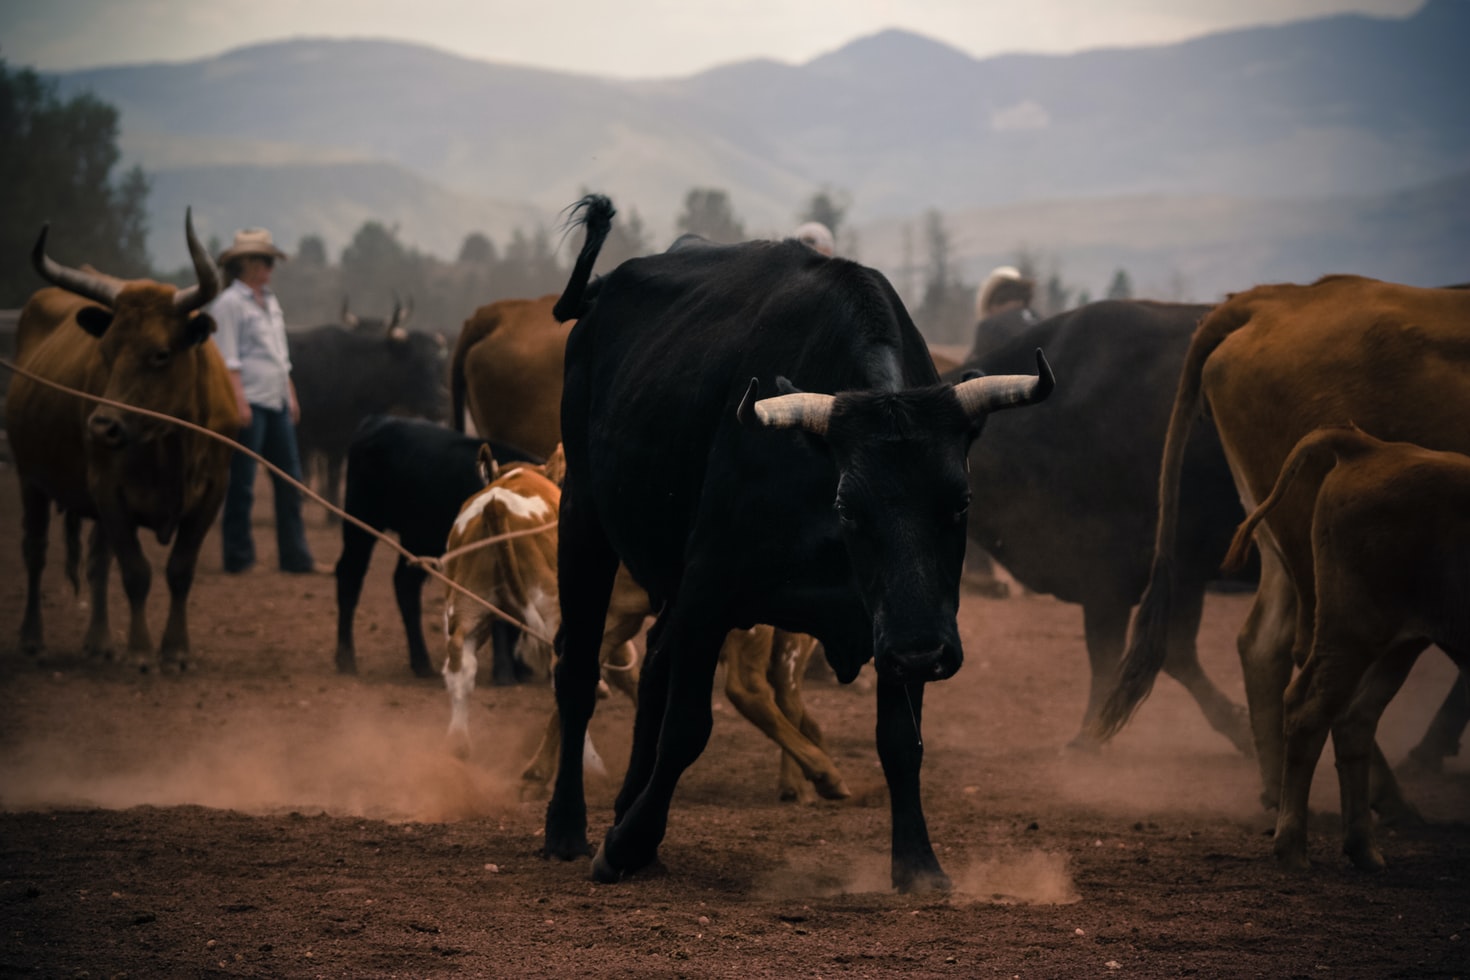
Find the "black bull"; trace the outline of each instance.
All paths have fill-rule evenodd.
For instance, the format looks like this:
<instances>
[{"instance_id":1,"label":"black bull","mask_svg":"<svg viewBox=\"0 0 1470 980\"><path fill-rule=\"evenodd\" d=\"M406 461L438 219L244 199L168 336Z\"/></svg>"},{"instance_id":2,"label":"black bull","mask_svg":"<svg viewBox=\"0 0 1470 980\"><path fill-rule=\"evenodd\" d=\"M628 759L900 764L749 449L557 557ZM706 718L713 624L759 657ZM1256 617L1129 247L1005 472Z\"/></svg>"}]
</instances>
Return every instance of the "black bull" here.
<instances>
[{"instance_id":1,"label":"black bull","mask_svg":"<svg viewBox=\"0 0 1470 980\"><path fill-rule=\"evenodd\" d=\"M1038 352L1039 376L981 378L955 386L939 383L926 346L889 283L876 271L789 242L682 248L625 263L589 287L590 268L611 226L612 206L604 197L580 202L589 236L556 311L559 319L579 318L568 340L562 421L567 470L560 515L561 654L554 685L562 723L562 752L545 831L545 853L568 859L588 852L581 748L595 697L603 619L620 559L660 609L642 678L632 754L611 827L592 865L595 877L611 882L655 858L678 777L701 753L711 730L711 690L719 649L728 630L765 623L820 638L838 678L849 682L870 658L878 669L878 751L892 799L892 880L901 891L948 887L930 842L920 800L921 724L925 682L952 676L963 658L955 622L969 496L964 457L989 412L1039 401L1051 392L1051 374Z\"/></svg>"}]
</instances>

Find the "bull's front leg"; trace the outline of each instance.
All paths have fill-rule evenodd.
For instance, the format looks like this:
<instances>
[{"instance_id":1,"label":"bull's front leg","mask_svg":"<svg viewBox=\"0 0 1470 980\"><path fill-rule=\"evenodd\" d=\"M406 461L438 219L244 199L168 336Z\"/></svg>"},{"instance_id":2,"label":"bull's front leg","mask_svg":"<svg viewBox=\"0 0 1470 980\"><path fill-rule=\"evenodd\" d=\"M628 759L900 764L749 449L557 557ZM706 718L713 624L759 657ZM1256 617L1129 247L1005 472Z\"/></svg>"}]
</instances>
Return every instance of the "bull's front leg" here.
<instances>
[{"instance_id":1,"label":"bull's front leg","mask_svg":"<svg viewBox=\"0 0 1470 980\"><path fill-rule=\"evenodd\" d=\"M43 648L43 635L40 586L46 559L50 513L50 500L40 490L22 483L23 530L22 551L27 571L27 591L20 638L22 653L34 655L40 653Z\"/></svg>"},{"instance_id":2,"label":"bull's front leg","mask_svg":"<svg viewBox=\"0 0 1470 980\"><path fill-rule=\"evenodd\" d=\"M923 683L905 684L880 677L878 685L877 723L877 748L890 795L892 830L892 882L899 892L947 891L952 887L950 879L942 870L932 848L922 807L920 788L920 773L923 755L922 732Z\"/></svg>"},{"instance_id":3,"label":"bull's front leg","mask_svg":"<svg viewBox=\"0 0 1470 980\"><path fill-rule=\"evenodd\" d=\"M208 529L220 504L216 500L184 515L165 568L165 575L170 594L170 605L159 654L163 668L182 671L189 666L190 644L187 615L188 601L196 571L198 555Z\"/></svg>"}]
</instances>

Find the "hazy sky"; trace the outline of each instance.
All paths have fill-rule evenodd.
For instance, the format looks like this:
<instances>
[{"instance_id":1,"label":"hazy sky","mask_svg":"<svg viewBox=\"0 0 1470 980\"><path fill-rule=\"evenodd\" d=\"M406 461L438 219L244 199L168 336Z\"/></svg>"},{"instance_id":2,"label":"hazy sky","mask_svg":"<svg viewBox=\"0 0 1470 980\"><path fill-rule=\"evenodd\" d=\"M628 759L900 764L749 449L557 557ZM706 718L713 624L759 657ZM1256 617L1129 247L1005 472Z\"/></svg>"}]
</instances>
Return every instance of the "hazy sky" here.
<instances>
[{"instance_id":1,"label":"hazy sky","mask_svg":"<svg viewBox=\"0 0 1470 980\"><path fill-rule=\"evenodd\" d=\"M888 27L901 27L941 40L978 57L1013 51L1065 52L1097 47L1166 43L1223 29L1352 12L1401 17L1421 7L1423 0L1034 0L1001 4L987 0L477 0L244 0L3 0L0 4L0 59L50 70L153 61L188 61L251 43L301 36L396 38L424 43L473 58L621 77L670 77L756 56L798 63Z\"/></svg>"}]
</instances>

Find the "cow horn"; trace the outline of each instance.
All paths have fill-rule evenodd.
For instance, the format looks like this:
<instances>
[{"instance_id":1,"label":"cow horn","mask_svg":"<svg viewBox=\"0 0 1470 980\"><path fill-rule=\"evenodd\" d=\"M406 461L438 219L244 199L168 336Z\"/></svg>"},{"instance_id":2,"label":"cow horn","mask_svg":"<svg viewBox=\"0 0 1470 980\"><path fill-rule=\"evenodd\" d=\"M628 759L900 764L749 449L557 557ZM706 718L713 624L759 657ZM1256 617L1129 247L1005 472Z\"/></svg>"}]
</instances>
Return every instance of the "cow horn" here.
<instances>
[{"instance_id":1,"label":"cow horn","mask_svg":"<svg viewBox=\"0 0 1470 980\"><path fill-rule=\"evenodd\" d=\"M756 401L753 406L756 417L764 426L772 428L800 428L817 435L824 435L827 430L835 395L806 392L797 392Z\"/></svg>"},{"instance_id":2,"label":"cow horn","mask_svg":"<svg viewBox=\"0 0 1470 980\"><path fill-rule=\"evenodd\" d=\"M350 312L349 296L344 295L339 320L345 326L351 328L356 328L360 322L358 317L354 314Z\"/></svg>"},{"instance_id":3,"label":"cow horn","mask_svg":"<svg viewBox=\"0 0 1470 980\"><path fill-rule=\"evenodd\" d=\"M198 284L181 289L175 293L173 304L178 313L187 314L200 308L215 298L220 293L220 273L213 259L197 238L192 223L192 208L186 208L186 238Z\"/></svg>"},{"instance_id":4,"label":"cow horn","mask_svg":"<svg viewBox=\"0 0 1470 980\"><path fill-rule=\"evenodd\" d=\"M1008 408L1025 406L1045 400L1053 390L1056 381L1042 350L1038 348L1036 354L1038 372L1036 376L1018 375L985 376L962 382L954 386L954 391L968 417L974 420L986 414Z\"/></svg>"},{"instance_id":5,"label":"cow horn","mask_svg":"<svg viewBox=\"0 0 1470 980\"><path fill-rule=\"evenodd\" d=\"M51 259L46 253L45 247L49 231L49 222L42 229L32 253L32 260L35 270L47 281L70 292L101 304L111 309L123 283L101 275L63 266Z\"/></svg>"}]
</instances>

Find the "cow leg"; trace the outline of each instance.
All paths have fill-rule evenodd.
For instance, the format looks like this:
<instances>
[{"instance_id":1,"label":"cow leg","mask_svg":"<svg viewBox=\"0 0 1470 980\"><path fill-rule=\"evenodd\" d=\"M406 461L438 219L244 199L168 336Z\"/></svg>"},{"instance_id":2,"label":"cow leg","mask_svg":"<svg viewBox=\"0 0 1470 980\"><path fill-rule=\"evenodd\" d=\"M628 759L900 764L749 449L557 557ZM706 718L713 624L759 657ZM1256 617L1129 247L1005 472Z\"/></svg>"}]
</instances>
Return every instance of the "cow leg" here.
<instances>
[{"instance_id":1,"label":"cow leg","mask_svg":"<svg viewBox=\"0 0 1470 980\"><path fill-rule=\"evenodd\" d=\"M115 555L130 608L130 618L128 638L128 656L144 672L153 664L153 648L146 620L146 602L151 586L152 570L138 540L136 530L124 524L125 530L109 536L109 543Z\"/></svg>"},{"instance_id":2,"label":"cow leg","mask_svg":"<svg viewBox=\"0 0 1470 980\"><path fill-rule=\"evenodd\" d=\"M188 666L190 647L187 613L188 601L196 571L198 556L207 532L219 508L220 498L216 498L183 516L165 566L165 579L170 593L170 602L159 655L161 666L166 669L186 670Z\"/></svg>"},{"instance_id":3,"label":"cow leg","mask_svg":"<svg viewBox=\"0 0 1470 980\"><path fill-rule=\"evenodd\" d=\"M629 762L622 785L614 803L614 823L620 822L649 783L656 760L670 686L669 653L660 642L666 624L656 622L650 631L647 651L640 676Z\"/></svg>"},{"instance_id":4,"label":"cow leg","mask_svg":"<svg viewBox=\"0 0 1470 980\"><path fill-rule=\"evenodd\" d=\"M892 838L892 885L901 892L949 891L952 883L939 864L932 848L923 811L920 790L920 774L923 756L922 722L924 683L903 684L880 676L878 683L877 710L877 749L890 794Z\"/></svg>"},{"instance_id":5,"label":"cow leg","mask_svg":"<svg viewBox=\"0 0 1470 980\"><path fill-rule=\"evenodd\" d=\"M1251 728L1262 785L1262 804L1268 809L1278 806L1283 770L1283 694L1291 677L1292 663L1290 651L1295 637L1295 589L1276 552L1263 536L1257 536L1261 546L1261 577L1254 601L1238 639L1238 649L1244 677Z\"/></svg>"},{"instance_id":6,"label":"cow leg","mask_svg":"<svg viewBox=\"0 0 1470 980\"><path fill-rule=\"evenodd\" d=\"M469 701L474 689L478 664L476 650L478 645L474 630L470 628L472 616L459 612L455 594L446 599L445 630L446 655L443 667L443 675L450 700L451 712L446 738L453 753L462 759L468 758L470 749L468 726Z\"/></svg>"},{"instance_id":7,"label":"cow leg","mask_svg":"<svg viewBox=\"0 0 1470 980\"><path fill-rule=\"evenodd\" d=\"M561 723L559 761L554 790L547 810L543 854L569 860L590 853L587 837L582 748L595 704L600 673L598 659L618 559L606 538L591 501L576 493L576 483L569 478L562 496L559 518L558 580L562 617L557 639L558 659L553 673L556 704Z\"/></svg>"},{"instance_id":8,"label":"cow leg","mask_svg":"<svg viewBox=\"0 0 1470 980\"><path fill-rule=\"evenodd\" d=\"M783 750L783 761L790 757L824 798L845 799L849 794L830 758L804 735L779 707L770 681L776 637L771 627L761 626L747 631L732 631L727 637L723 647L726 669L726 696L742 715ZM796 800L801 783L793 781L792 786L780 783L780 799Z\"/></svg>"},{"instance_id":9,"label":"cow leg","mask_svg":"<svg viewBox=\"0 0 1470 980\"><path fill-rule=\"evenodd\" d=\"M1470 676L1462 670L1420 741L1409 753L1403 768L1438 773L1442 768L1444 758L1459 755L1461 737L1470 720Z\"/></svg>"},{"instance_id":10,"label":"cow leg","mask_svg":"<svg viewBox=\"0 0 1470 980\"><path fill-rule=\"evenodd\" d=\"M344 457L340 452L327 452L320 455L325 471L325 484L322 495L330 504L341 507L342 498L341 494ZM326 509L326 524L331 527L342 523L340 516L334 510Z\"/></svg>"},{"instance_id":11,"label":"cow leg","mask_svg":"<svg viewBox=\"0 0 1470 980\"><path fill-rule=\"evenodd\" d=\"M1373 838L1373 818L1370 804L1373 779L1369 771L1384 762L1375 742L1376 730L1383 711L1401 687L1426 643L1411 641L1392 650L1369 666L1347 708L1334 726L1332 732L1338 772L1344 840L1343 851L1360 871L1381 871L1386 863Z\"/></svg>"},{"instance_id":12,"label":"cow leg","mask_svg":"<svg viewBox=\"0 0 1470 980\"><path fill-rule=\"evenodd\" d=\"M412 564L400 556L393 575L393 583L396 601L404 627L409 650L409 666L414 675L421 678L432 678L434 674L423 633L422 616L422 590L428 575L422 568Z\"/></svg>"},{"instance_id":13,"label":"cow leg","mask_svg":"<svg viewBox=\"0 0 1470 980\"><path fill-rule=\"evenodd\" d=\"M40 586L47 555L50 515L50 501L44 493L22 481L22 552L27 571L27 588L25 609L20 632L20 644L23 654L38 655L44 649Z\"/></svg>"},{"instance_id":14,"label":"cow leg","mask_svg":"<svg viewBox=\"0 0 1470 980\"><path fill-rule=\"evenodd\" d=\"M1324 636L1317 643L1302 670L1291 682L1284 695L1285 744L1278 812L1273 847L1278 862L1285 868L1302 871L1308 869L1307 843L1308 806L1311 782L1331 724L1350 699L1361 675L1362 665L1341 663L1343 656Z\"/></svg>"},{"instance_id":15,"label":"cow leg","mask_svg":"<svg viewBox=\"0 0 1470 980\"><path fill-rule=\"evenodd\" d=\"M1131 607L1128 601L1119 599L1083 603L1084 633L1090 668L1090 681L1088 699L1080 731L1067 745L1068 749L1096 753L1101 743L1091 733L1092 726L1116 679L1125 641Z\"/></svg>"},{"instance_id":16,"label":"cow leg","mask_svg":"<svg viewBox=\"0 0 1470 980\"><path fill-rule=\"evenodd\" d=\"M778 708L832 767L831 771L836 781L836 790L840 795L829 797L835 799L847 798L850 794L826 748L824 735L814 716L806 710L802 693L802 684L809 664L817 648L817 642L812 638L776 630L769 678ZM805 789L804 773L790 753L783 753L779 785L784 793L787 788Z\"/></svg>"},{"instance_id":17,"label":"cow leg","mask_svg":"<svg viewBox=\"0 0 1470 980\"><path fill-rule=\"evenodd\" d=\"M80 541L81 517L73 511L67 511L64 516L65 572L65 576L72 587L74 595L80 595L80 576L79 572L82 558L82 550Z\"/></svg>"},{"instance_id":18,"label":"cow leg","mask_svg":"<svg viewBox=\"0 0 1470 980\"><path fill-rule=\"evenodd\" d=\"M609 884L653 862L666 831L668 812L680 776L702 753L712 729L711 695L720 649L728 631L718 625L720 617L705 604L676 601L667 630L660 630L645 667L635 730L634 759L619 797L620 813L593 860L593 878ZM657 725L656 748L650 753L644 748L650 736L651 678L666 677L661 724ZM642 781L643 761L651 755L654 762ZM644 785L630 802L629 798L640 780ZM689 598L687 583L680 600Z\"/></svg>"},{"instance_id":19,"label":"cow leg","mask_svg":"<svg viewBox=\"0 0 1470 980\"><path fill-rule=\"evenodd\" d=\"M334 570L335 574L338 618L335 664L338 673L352 675L357 673L354 633L355 612L360 600L362 588L376 541L374 537L350 522L344 522L342 533L342 551ZM416 624L420 631L419 643L423 643L420 624ZM395 572L395 594L397 591L397 572ZM400 557L399 567L407 563ZM402 600L400 596L398 604L402 612ZM405 628L409 624L405 615Z\"/></svg>"},{"instance_id":20,"label":"cow leg","mask_svg":"<svg viewBox=\"0 0 1470 980\"><path fill-rule=\"evenodd\" d=\"M1204 590L1202 585L1191 585L1178 588L1174 605L1174 619L1170 625L1164 672L1179 681L1195 699L1211 726L1230 740L1237 749L1248 757L1252 754L1252 741L1249 720L1245 709L1231 702L1214 684L1204 672L1198 658L1197 638L1203 610Z\"/></svg>"},{"instance_id":21,"label":"cow leg","mask_svg":"<svg viewBox=\"0 0 1470 980\"><path fill-rule=\"evenodd\" d=\"M491 684L498 686L514 686L520 682L516 651L521 637L521 631L509 623L497 618L492 628L492 661Z\"/></svg>"},{"instance_id":22,"label":"cow leg","mask_svg":"<svg viewBox=\"0 0 1470 980\"><path fill-rule=\"evenodd\" d=\"M92 609L83 643L83 650L86 655L112 660L116 654L110 627L108 607L108 581L112 560L112 552L101 520L93 523L88 543L86 567L86 574L91 594Z\"/></svg>"}]
</instances>

